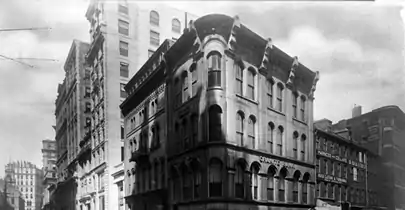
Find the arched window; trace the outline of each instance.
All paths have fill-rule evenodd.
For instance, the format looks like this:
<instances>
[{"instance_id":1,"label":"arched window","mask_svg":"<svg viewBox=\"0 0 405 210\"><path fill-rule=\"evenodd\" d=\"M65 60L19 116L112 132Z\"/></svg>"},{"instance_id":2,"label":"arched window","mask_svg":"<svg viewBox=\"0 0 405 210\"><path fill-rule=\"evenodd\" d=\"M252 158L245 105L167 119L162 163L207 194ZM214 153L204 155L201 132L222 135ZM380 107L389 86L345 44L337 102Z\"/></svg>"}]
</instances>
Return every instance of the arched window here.
<instances>
[{"instance_id":1,"label":"arched window","mask_svg":"<svg viewBox=\"0 0 405 210\"><path fill-rule=\"evenodd\" d=\"M174 87L176 96L175 97L175 105L173 106L177 107L181 106L182 102L182 90L181 85L178 78L176 78L174 83Z\"/></svg>"},{"instance_id":2,"label":"arched window","mask_svg":"<svg viewBox=\"0 0 405 210\"><path fill-rule=\"evenodd\" d=\"M236 85L235 90L236 88L236 94L241 95L242 97L243 93L243 68L237 63L235 63L236 75Z\"/></svg>"},{"instance_id":3,"label":"arched window","mask_svg":"<svg viewBox=\"0 0 405 210\"><path fill-rule=\"evenodd\" d=\"M302 202L305 204L309 203L308 202L308 183L310 179L310 175L309 173L305 173L303 177L302 184Z\"/></svg>"},{"instance_id":4,"label":"arched window","mask_svg":"<svg viewBox=\"0 0 405 210\"><path fill-rule=\"evenodd\" d=\"M222 57L220 53L215 51L209 54L207 58L208 60L208 87L221 87L221 81Z\"/></svg>"},{"instance_id":5,"label":"arched window","mask_svg":"<svg viewBox=\"0 0 405 210\"><path fill-rule=\"evenodd\" d=\"M153 188L156 189L158 189L159 185L158 180L159 182L159 166L157 161L155 161L154 164L154 177L153 175L154 181Z\"/></svg>"},{"instance_id":6,"label":"arched window","mask_svg":"<svg viewBox=\"0 0 405 210\"><path fill-rule=\"evenodd\" d=\"M212 105L209 109L209 141L218 141L222 140L222 109L217 105Z\"/></svg>"},{"instance_id":7,"label":"arched window","mask_svg":"<svg viewBox=\"0 0 405 210\"><path fill-rule=\"evenodd\" d=\"M191 122L192 138L192 144L195 146L197 144L198 140L198 116L195 114L194 113L191 117Z\"/></svg>"},{"instance_id":8,"label":"arched window","mask_svg":"<svg viewBox=\"0 0 405 210\"><path fill-rule=\"evenodd\" d=\"M125 135L124 128L125 127L121 126L121 139L125 139Z\"/></svg>"},{"instance_id":9,"label":"arched window","mask_svg":"<svg viewBox=\"0 0 405 210\"><path fill-rule=\"evenodd\" d=\"M283 111L282 106L283 108L283 85L279 83L277 85L277 109L280 113L281 112Z\"/></svg>"},{"instance_id":10,"label":"arched window","mask_svg":"<svg viewBox=\"0 0 405 210\"><path fill-rule=\"evenodd\" d=\"M287 170L284 168L283 167L280 171L279 175L278 192L278 197L280 202L284 202L286 201L285 198L285 179L287 176Z\"/></svg>"},{"instance_id":11,"label":"arched window","mask_svg":"<svg viewBox=\"0 0 405 210\"><path fill-rule=\"evenodd\" d=\"M284 130L282 126L279 126L277 132L277 151L278 155L282 156L283 154L283 134Z\"/></svg>"},{"instance_id":12,"label":"arched window","mask_svg":"<svg viewBox=\"0 0 405 210\"><path fill-rule=\"evenodd\" d=\"M274 200L274 189L275 177L274 177L277 171L277 169L273 165L268 168L268 174L267 172L268 177L267 182L267 200L272 201Z\"/></svg>"},{"instance_id":13,"label":"arched window","mask_svg":"<svg viewBox=\"0 0 405 210\"><path fill-rule=\"evenodd\" d=\"M293 157L294 159L298 159L298 137L299 135L297 131L294 131L293 134Z\"/></svg>"},{"instance_id":14,"label":"arched window","mask_svg":"<svg viewBox=\"0 0 405 210\"><path fill-rule=\"evenodd\" d=\"M197 93L197 87L198 75L198 71L196 67L197 66L196 63L192 63L189 69L189 70L192 76L192 97L194 97Z\"/></svg>"},{"instance_id":15,"label":"arched window","mask_svg":"<svg viewBox=\"0 0 405 210\"><path fill-rule=\"evenodd\" d=\"M173 32L180 33L181 31L181 24L179 20L175 18L172 20L172 30Z\"/></svg>"},{"instance_id":16,"label":"arched window","mask_svg":"<svg viewBox=\"0 0 405 210\"><path fill-rule=\"evenodd\" d=\"M301 120L305 122L305 111L306 107L305 103L306 105L306 100L304 96L301 96L300 100L301 102L300 110L301 114Z\"/></svg>"},{"instance_id":17,"label":"arched window","mask_svg":"<svg viewBox=\"0 0 405 210\"><path fill-rule=\"evenodd\" d=\"M193 170L194 178L193 176L194 180L194 199L195 199L199 198L200 192L201 177L201 173L199 169L200 168L197 168Z\"/></svg>"},{"instance_id":18,"label":"arched window","mask_svg":"<svg viewBox=\"0 0 405 210\"><path fill-rule=\"evenodd\" d=\"M303 134L301 136L301 160L304 161L306 160L305 156L306 157L305 153L306 151L306 136L307 135Z\"/></svg>"},{"instance_id":19,"label":"arched window","mask_svg":"<svg viewBox=\"0 0 405 210\"><path fill-rule=\"evenodd\" d=\"M256 200L258 199L258 194L259 189L258 191L259 182L258 174L259 172L259 168L258 164L253 164L250 169L252 174L251 181L251 187L253 199Z\"/></svg>"},{"instance_id":20,"label":"arched window","mask_svg":"<svg viewBox=\"0 0 405 210\"><path fill-rule=\"evenodd\" d=\"M220 160L216 159L211 159L209 169L209 196L212 197L221 197L222 195L222 163Z\"/></svg>"},{"instance_id":21,"label":"arched window","mask_svg":"<svg viewBox=\"0 0 405 210\"><path fill-rule=\"evenodd\" d=\"M189 100L190 96L188 87L189 85L188 76L188 72L186 71L184 71L182 75L182 85L183 97L182 101L183 103Z\"/></svg>"},{"instance_id":22,"label":"arched window","mask_svg":"<svg viewBox=\"0 0 405 210\"><path fill-rule=\"evenodd\" d=\"M244 182L245 178L244 179L245 172L245 168L244 164L239 162L236 166L235 181L235 197L238 198L242 198L242 200L245 196Z\"/></svg>"},{"instance_id":23,"label":"arched window","mask_svg":"<svg viewBox=\"0 0 405 210\"><path fill-rule=\"evenodd\" d=\"M273 88L274 82L272 80L268 80L266 81L267 95L267 106L268 108L272 108L274 107L273 102Z\"/></svg>"},{"instance_id":24,"label":"arched window","mask_svg":"<svg viewBox=\"0 0 405 210\"><path fill-rule=\"evenodd\" d=\"M192 186L192 177L187 168L188 167L183 167L182 175L183 177L183 200L187 200L191 199L192 191L191 184Z\"/></svg>"},{"instance_id":25,"label":"arched window","mask_svg":"<svg viewBox=\"0 0 405 210\"><path fill-rule=\"evenodd\" d=\"M301 174L299 171L297 171L294 173L293 180L293 202L298 202L298 187L299 181Z\"/></svg>"},{"instance_id":26,"label":"arched window","mask_svg":"<svg viewBox=\"0 0 405 210\"><path fill-rule=\"evenodd\" d=\"M150 14L150 24L154 25L159 26L159 14L155 11L151 11Z\"/></svg>"},{"instance_id":27,"label":"arched window","mask_svg":"<svg viewBox=\"0 0 405 210\"><path fill-rule=\"evenodd\" d=\"M236 116L236 131L237 141L238 145L243 146L244 144L243 140L244 130L244 125L243 127L244 119L244 115L243 113L239 111Z\"/></svg>"},{"instance_id":28,"label":"arched window","mask_svg":"<svg viewBox=\"0 0 405 210\"><path fill-rule=\"evenodd\" d=\"M255 128L256 120L254 116L249 116L248 123L248 132L249 142L252 146L253 149L257 148L256 147L255 130Z\"/></svg>"},{"instance_id":29,"label":"arched window","mask_svg":"<svg viewBox=\"0 0 405 210\"><path fill-rule=\"evenodd\" d=\"M247 74L247 97L250 99L255 100L255 71L253 69L249 68Z\"/></svg>"},{"instance_id":30,"label":"arched window","mask_svg":"<svg viewBox=\"0 0 405 210\"><path fill-rule=\"evenodd\" d=\"M272 122L269 122L268 125L268 140L269 146L268 144L269 150L270 151L268 152L273 153L273 148L274 130L275 126L274 125Z\"/></svg>"},{"instance_id":31,"label":"arched window","mask_svg":"<svg viewBox=\"0 0 405 210\"><path fill-rule=\"evenodd\" d=\"M184 149L188 149L190 148L189 131L188 124L186 119L184 119L182 123L182 127L183 135L182 133L183 139Z\"/></svg>"},{"instance_id":32,"label":"arched window","mask_svg":"<svg viewBox=\"0 0 405 210\"><path fill-rule=\"evenodd\" d=\"M293 114L293 118L297 119L298 117L297 102L298 104L298 94L295 92L292 93L292 98L293 104L292 102Z\"/></svg>"},{"instance_id":33,"label":"arched window","mask_svg":"<svg viewBox=\"0 0 405 210\"><path fill-rule=\"evenodd\" d=\"M178 201L180 197L181 193L180 191L181 183L180 177L177 171L177 169L173 168L172 167L171 173L172 181L172 186L173 196L172 198L176 201Z\"/></svg>"}]
</instances>

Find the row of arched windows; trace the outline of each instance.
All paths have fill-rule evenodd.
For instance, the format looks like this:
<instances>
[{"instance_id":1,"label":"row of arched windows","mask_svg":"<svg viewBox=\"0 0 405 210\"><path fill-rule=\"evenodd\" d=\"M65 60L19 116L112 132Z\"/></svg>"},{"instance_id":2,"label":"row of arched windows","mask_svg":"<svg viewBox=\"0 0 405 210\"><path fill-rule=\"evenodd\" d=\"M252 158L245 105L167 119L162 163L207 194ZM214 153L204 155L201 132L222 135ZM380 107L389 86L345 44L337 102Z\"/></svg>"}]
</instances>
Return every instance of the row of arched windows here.
<instances>
[{"instance_id":1,"label":"row of arched windows","mask_svg":"<svg viewBox=\"0 0 405 210\"><path fill-rule=\"evenodd\" d=\"M159 13L155 11L151 11L150 14L150 24L157 26L159 26L160 20ZM178 33L182 32L181 31L181 22L177 18L173 18L175 19L172 19L172 31Z\"/></svg>"},{"instance_id":2,"label":"row of arched windows","mask_svg":"<svg viewBox=\"0 0 405 210\"><path fill-rule=\"evenodd\" d=\"M229 169L226 170L223 162L217 158L213 158L209 161L208 176L208 197L223 197L227 194L231 197L243 199L264 200L279 202L291 202L287 198L292 194L292 202L299 203L308 203L310 188L309 182L311 178L309 173L302 174L298 170L294 172L292 179L288 179L289 173L287 169L283 167L278 170L276 166L272 165L267 169L267 174L263 174L259 173L261 165L256 162L248 168L246 162L240 161L236 164L233 172ZM179 171L172 167L170 183L174 201L187 200L199 198L200 194L201 176L201 171L197 168L182 167ZM290 182L292 187L287 191L286 185ZM230 182L231 186L226 187Z\"/></svg>"},{"instance_id":3,"label":"row of arched windows","mask_svg":"<svg viewBox=\"0 0 405 210\"><path fill-rule=\"evenodd\" d=\"M236 141L238 145L243 146L247 146L253 149L257 149L256 130L256 116L250 115L247 119L247 130L245 128L245 115L242 111L238 111L236 118ZM266 136L267 142L268 151L275 154L279 155L283 155L283 145L284 127L280 125L276 128L273 122L269 122ZM302 133L301 138L296 130L292 135L293 143L293 154L296 159L305 160L306 142L306 135ZM248 142L245 142L245 134L247 131ZM298 151L300 151L300 156L298 155Z\"/></svg>"}]
</instances>

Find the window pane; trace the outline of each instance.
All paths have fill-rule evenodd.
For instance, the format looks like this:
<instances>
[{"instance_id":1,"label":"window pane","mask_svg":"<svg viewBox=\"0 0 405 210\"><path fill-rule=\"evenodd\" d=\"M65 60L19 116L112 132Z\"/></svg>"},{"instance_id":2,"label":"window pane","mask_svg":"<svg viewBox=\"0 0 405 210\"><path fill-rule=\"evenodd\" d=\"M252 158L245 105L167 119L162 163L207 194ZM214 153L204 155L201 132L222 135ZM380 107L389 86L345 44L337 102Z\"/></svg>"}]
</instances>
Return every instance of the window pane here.
<instances>
[{"instance_id":1,"label":"window pane","mask_svg":"<svg viewBox=\"0 0 405 210\"><path fill-rule=\"evenodd\" d=\"M159 33L154 31L150 31L150 44L152 45L159 46L160 42L160 35Z\"/></svg>"}]
</instances>

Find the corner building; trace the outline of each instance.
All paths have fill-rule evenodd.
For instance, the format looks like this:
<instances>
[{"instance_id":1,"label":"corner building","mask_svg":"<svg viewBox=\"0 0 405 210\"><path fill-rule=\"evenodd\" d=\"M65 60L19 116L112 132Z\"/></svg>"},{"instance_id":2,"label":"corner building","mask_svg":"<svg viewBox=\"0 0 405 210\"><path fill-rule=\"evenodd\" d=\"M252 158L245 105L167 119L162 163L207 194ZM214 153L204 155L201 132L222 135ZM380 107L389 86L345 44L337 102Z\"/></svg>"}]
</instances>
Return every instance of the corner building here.
<instances>
[{"instance_id":1,"label":"corner building","mask_svg":"<svg viewBox=\"0 0 405 210\"><path fill-rule=\"evenodd\" d=\"M141 134L139 139L128 138L128 131L126 142L131 139L133 145L145 145L134 149L131 160L136 161L136 166L132 169L125 167L126 176L135 176L134 183L139 192L148 192L158 178L153 174L165 176L167 197L158 208L175 209L299 209L314 206L315 180L313 129L313 97L319 74L310 70L272 44L271 39L265 40L241 24L238 17L233 18L218 14L205 16L190 22L189 27L179 39L164 55L162 72L165 82L165 100L166 130L160 134L165 146L164 156L160 162L166 171L147 166L145 172L137 168L150 161L152 154L149 147L153 139ZM134 120L126 119L126 128L138 117L150 112L141 110L140 114L134 113ZM126 86L130 93L138 89ZM144 81L152 81L153 77L149 79L146 75ZM125 101L121 108L125 111ZM135 209L140 206L132 204Z\"/></svg>"}]
</instances>

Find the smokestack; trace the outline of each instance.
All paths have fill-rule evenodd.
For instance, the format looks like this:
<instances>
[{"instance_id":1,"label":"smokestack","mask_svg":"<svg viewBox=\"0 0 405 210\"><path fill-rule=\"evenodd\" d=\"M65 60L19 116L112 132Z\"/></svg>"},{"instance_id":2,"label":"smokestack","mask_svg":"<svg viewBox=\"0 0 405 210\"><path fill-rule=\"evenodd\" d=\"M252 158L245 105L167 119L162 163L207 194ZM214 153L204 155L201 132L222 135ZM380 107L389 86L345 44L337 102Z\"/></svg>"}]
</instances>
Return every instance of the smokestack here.
<instances>
[{"instance_id":1,"label":"smokestack","mask_svg":"<svg viewBox=\"0 0 405 210\"><path fill-rule=\"evenodd\" d=\"M362 113L362 107L359 105L355 105L353 109L352 110L352 118L354 118L360 116Z\"/></svg>"}]
</instances>

